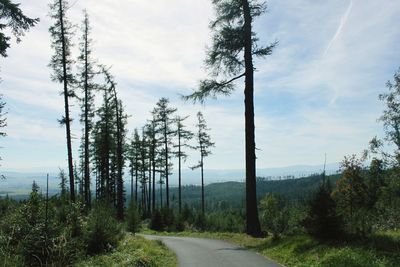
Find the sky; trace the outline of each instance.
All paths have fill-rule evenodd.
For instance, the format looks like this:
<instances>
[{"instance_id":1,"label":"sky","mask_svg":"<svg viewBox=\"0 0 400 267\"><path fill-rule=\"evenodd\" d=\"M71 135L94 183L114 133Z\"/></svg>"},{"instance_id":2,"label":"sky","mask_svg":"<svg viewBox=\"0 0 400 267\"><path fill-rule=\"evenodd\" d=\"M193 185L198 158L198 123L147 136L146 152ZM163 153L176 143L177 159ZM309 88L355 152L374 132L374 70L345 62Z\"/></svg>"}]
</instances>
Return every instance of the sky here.
<instances>
[{"instance_id":1,"label":"sky","mask_svg":"<svg viewBox=\"0 0 400 267\"><path fill-rule=\"evenodd\" d=\"M386 90L385 84L400 67L400 2L389 0L269 0L268 12L253 23L261 44L279 43L270 57L255 60L255 119L258 168L323 164L325 152L329 162L340 162L345 155L363 152L374 135L383 136L382 125L377 120L384 109L377 96ZM150 112L161 97L167 97L180 115L191 115L186 124L193 129L197 111L202 111L211 129L210 134L216 146L205 163L205 169L244 169L244 126L243 81L238 81L236 91L230 96L208 101L203 105L182 102L180 95L189 94L207 74L204 65L206 47L211 44L210 20L215 16L210 0L155 0L151 1L133 0L71 0L67 16L77 26L73 42L78 45L83 8L87 8L91 21L94 56L100 63L110 66L118 84L117 88L129 116L129 137L136 127L140 128L150 117ZM50 1L19 0L22 9L27 16L40 18L40 22L26 34L18 45L13 41L7 58L0 58L0 90L7 104L7 137L0 139L1 169L20 171L53 171L68 164L64 130L57 122L64 110L61 85L51 81L48 64L52 53L48 29L52 22L48 15ZM78 105L75 101L73 111L74 158L76 158L81 128L78 118ZM197 153L192 151L184 167L192 166L198 159ZM78 57L76 45L73 52Z\"/></svg>"}]
</instances>

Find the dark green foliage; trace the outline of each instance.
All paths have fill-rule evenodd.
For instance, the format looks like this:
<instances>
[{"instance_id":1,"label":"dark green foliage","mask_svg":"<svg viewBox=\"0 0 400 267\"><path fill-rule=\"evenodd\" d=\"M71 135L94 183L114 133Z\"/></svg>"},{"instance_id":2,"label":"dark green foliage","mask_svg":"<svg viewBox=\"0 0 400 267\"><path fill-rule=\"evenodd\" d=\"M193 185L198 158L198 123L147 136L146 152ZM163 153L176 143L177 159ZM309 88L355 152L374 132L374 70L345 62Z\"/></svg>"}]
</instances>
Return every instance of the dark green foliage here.
<instances>
[{"instance_id":1,"label":"dark green foliage","mask_svg":"<svg viewBox=\"0 0 400 267\"><path fill-rule=\"evenodd\" d=\"M54 199L51 200L48 215L48 219L46 222L45 211L45 200L38 192L38 187L34 183L32 192L29 199L24 203L19 204L12 212L10 211L3 216L0 226L0 240L6 241L1 244L3 255L8 255L7 258L19 257L25 266L38 266L47 265L63 266L68 265L78 258L82 257L82 253L83 245L78 236L81 234L82 225L80 220L79 207L78 203L68 209L68 218L65 222L61 223L57 220ZM2 239L7 236L7 239Z\"/></svg>"},{"instance_id":2,"label":"dark green foliage","mask_svg":"<svg viewBox=\"0 0 400 267\"><path fill-rule=\"evenodd\" d=\"M179 218L175 218L175 214L174 214L173 210L166 207L164 207L160 209L156 209L152 214L150 224L150 228L154 230L163 231L175 231L176 227L175 222L179 222Z\"/></svg>"},{"instance_id":3,"label":"dark green foliage","mask_svg":"<svg viewBox=\"0 0 400 267\"><path fill-rule=\"evenodd\" d=\"M330 184L329 180L320 185L318 189L313 195L309 201L308 205L309 209L307 217L304 219L303 223L308 233L316 238L326 240L340 239L343 235L342 226L342 221L340 217L336 212L336 204L331 196L332 192L331 184Z\"/></svg>"},{"instance_id":4,"label":"dark green foliage","mask_svg":"<svg viewBox=\"0 0 400 267\"><path fill-rule=\"evenodd\" d=\"M207 223L205 214L202 212L198 212L195 218L195 222L194 223L196 228L203 231L207 228L206 227Z\"/></svg>"},{"instance_id":5,"label":"dark green foliage","mask_svg":"<svg viewBox=\"0 0 400 267\"><path fill-rule=\"evenodd\" d=\"M162 215L159 209L156 209L153 213L151 218L150 225L150 229L157 230L155 231L160 231L164 230L164 224Z\"/></svg>"},{"instance_id":6,"label":"dark green foliage","mask_svg":"<svg viewBox=\"0 0 400 267\"><path fill-rule=\"evenodd\" d=\"M127 230L130 232L135 233L139 231L141 222L139 213L138 212L137 208L136 203L132 201L127 210L126 221L127 219Z\"/></svg>"},{"instance_id":7,"label":"dark green foliage","mask_svg":"<svg viewBox=\"0 0 400 267\"><path fill-rule=\"evenodd\" d=\"M7 50L10 46L11 37L6 35L3 31L7 28L9 28L16 39L17 42L20 42L23 35L27 31L32 27L36 25L39 20L38 18L32 19L23 14L22 10L19 8L20 4L13 3L9 0L2 0L0 3L0 8L1 12L0 17L1 21L0 26L0 55L7 58Z\"/></svg>"},{"instance_id":8,"label":"dark green foliage","mask_svg":"<svg viewBox=\"0 0 400 267\"><path fill-rule=\"evenodd\" d=\"M183 214L178 214L176 220L175 225L176 231L184 231L186 226L185 223L185 221L182 215Z\"/></svg>"},{"instance_id":9,"label":"dark green foliage","mask_svg":"<svg viewBox=\"0 0 400 267\"><path fill-rule=\"evenodd\" d=\"M244 216L238 212L232 211L221 211L219 212L213 212L205 216L198 214L196 218L195 225L199 230L203 230L219 232L231 232L240 233L244 231L244 222L245 224Z\"/></svg>"},{"instance_id":10,"label":"dark green foliage","mask_svg":"<svg viewBox=\"0 0 400 267\"><path fill-rule=\"evenodd\" d=\"M89 214L87 221L87 224L85 228L84 241L86 245L86 250L89 255L95 254L112 250L116 247L117 243L121 238L122 230L120 226L114 216L113 212L107 203L98 203L92 210Z\"/></svg>"}]
</instances>

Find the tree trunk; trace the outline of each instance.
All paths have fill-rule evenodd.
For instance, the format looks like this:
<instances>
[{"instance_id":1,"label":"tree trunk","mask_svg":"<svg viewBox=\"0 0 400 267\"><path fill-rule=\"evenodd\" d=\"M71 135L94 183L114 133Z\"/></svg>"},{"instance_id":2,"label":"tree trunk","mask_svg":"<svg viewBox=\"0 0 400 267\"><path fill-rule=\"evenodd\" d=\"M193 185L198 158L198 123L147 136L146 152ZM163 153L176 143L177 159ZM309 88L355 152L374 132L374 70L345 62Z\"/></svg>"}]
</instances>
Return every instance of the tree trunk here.
<instances>
[{"instance_id":1,"label":"tree trunk","mask_svg":"<svg viewBox=\"0 0 400 267\"><path fill-rule=\"evenodd\" d=\"M133 185L134 187L133 182L133 175L134 177L133 170L133 165L130 170L131 182L130 194L131 196L131 205L133 202L133 197L134 199L133 193L134 189L133 191ZM136 203L135 204L136 206Z\"/></svg>"},{"instance_id":2,"label":"tree trunk","mask_svg":"<svg viewBox=\"0 0 400 267\"><path fill-rule=\"evenodd\" d=\"M152 211L154 212L156 208L156 200L155 183L156 170L155 153L155 142L154 140L153 147L153 153L152 158L153 156L152 165L152 179L153 179L152 183L153 188L152 189Z\"/></svg>"},{"instance_id":3,"label":"tree trunk","mask_svg":"<svg viewBox=\"0 0 400 267\"><path fill-rule=\"evenodd\" d=\"M160 174L160 208L164 207L163 206L163 193L162 195L163 190L162 186L161 173Z\"/></svg>"},{"instance_id":4,"label":"tree trunk","mask_svg":"<svg viewBox=\"0 0 400 267\"><path fill-rule=\"evenodd\" d=\"M258 216L256 186L256 167L255 144L254 109L254 73L252 57L252 35L251 37L252 29L252 21L249 4L248 0L242 0L244 16L244 39L245 47L244 51L245 69L245 127L246 167L246 233L253 236L261 236L261 229Z\"/></svg>"},{"instance_id":5,"label":"tree trunk","mask_svg":"<svg viewBox=\"0 0 400 267\"><path fill-rule=\"evenodd\" d=\"M138 200L138 156L136 156L135 159L135 202L137 206Z\"/></svg>"},{"instance_id":6,"label":"tree trunk","mask_svg":"<svg viewBox=\"0 0 400 267\"><path fill-rule=\"evenodd\" d=\"M151 158L151 154L150 156L149 159L148 176L149 174L148 187L148 210L149 214L151 212L151 208L152 192L151 193L152 188L151 187L152 177L151 160L152 162ZM151 151L151 146L150 149Z\"/></svg>"},{"instance_id":7,"label":"tree trunk","mask_svg":"<svg viewBox=\"0 0 400 267\"><path fill-rule=\"evenodd\" d=\"M178 173L179 179L178 183L179 183L178 187L179 193L179 214L181 214L181 180L181 143L180 128L178 125Z\"/></svg>"},{"instance_id":8,"label":"tree trunk","mask_svg":"<svg viewBox=\"0 0 400 267\"><path fill-rule=\"evenodd\" d=\"M205 209L204 192L204 179L203 162L203 156L201 156L201 191L202 197L201 195L202 201L202 213L204 217L205 214Z\"/></svg>"},{"instance_id":9,"label":"tree trunk","mask_svg":"<svg viewBox=\"0 0 400 267\"><path fill-rule=\"evenodd\" d=\"M116 92L114 87L115 100L116 104L116 109L117 131L117 215L118 219L123 220L124 216L124 207L123 180L122 173L123 165L122 167L123 158L122 135L122 122L121 115L122 115L119 109L119 101L118 103Z\"/></svg>"},{"instance_id":10,"label":"tree trunk","mask_svg":"<svg viewBox=\"0 0 400 267\"><path fill-rule=\"evenodd\" d=\"M165 168L166 186L166 205L168 209L169 207L169 178L168 153L168 146L167 127L167 122L165 119L164 124L164 133L165 151L165 161L166 163Z\"/></svg>"},{"instance_id":11,"label":"tree trunk","mask_svg":"<svg viewBox=\"0 0 400 267\"><path fill-rule=\"evenodd\" d=\"M65 115L66 131L67 144L68 158L68 165L70 184L70 198L73 203L75 200L75 190L73 164L72 152L71 137L70 123L69 108L69 96L68 85L66 55L65 33L64 30L63 13L64 15L62 2L63 1L59 0L59 4L60 6L59 10L61 31L62 51L63 76L64 92Z\"/></svg>"}]
</instances>

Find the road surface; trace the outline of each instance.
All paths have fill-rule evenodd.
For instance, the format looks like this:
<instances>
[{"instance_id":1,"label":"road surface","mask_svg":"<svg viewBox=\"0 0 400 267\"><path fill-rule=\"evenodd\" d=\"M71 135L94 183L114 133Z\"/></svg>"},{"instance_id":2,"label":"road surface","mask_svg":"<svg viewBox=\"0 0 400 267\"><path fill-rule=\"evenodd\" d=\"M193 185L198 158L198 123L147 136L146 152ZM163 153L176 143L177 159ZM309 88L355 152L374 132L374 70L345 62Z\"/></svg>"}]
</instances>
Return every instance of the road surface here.
<instances>
[{"instance_id":1,"label":"road surface","mask_svg":"<svg viewBox=\"0 0 400 267\"><path fill-rule=\"evenodd\" d=\"M178 261L178 266L183 267L262 267L277 267L282 266L269 260L256 253L223 241L211 239L186 237L159 236L149 235L143 235L145 238L155 240L160 240L177 255Z\"/></svg>"}]
</instances>

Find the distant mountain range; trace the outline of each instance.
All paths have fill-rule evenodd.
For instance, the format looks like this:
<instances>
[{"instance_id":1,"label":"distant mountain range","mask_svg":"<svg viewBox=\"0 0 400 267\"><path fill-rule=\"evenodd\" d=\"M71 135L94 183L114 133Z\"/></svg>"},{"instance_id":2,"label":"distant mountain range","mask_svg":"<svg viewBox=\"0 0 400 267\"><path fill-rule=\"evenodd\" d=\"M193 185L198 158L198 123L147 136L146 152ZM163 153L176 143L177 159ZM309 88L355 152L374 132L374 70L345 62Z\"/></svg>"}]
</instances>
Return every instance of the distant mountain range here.
<instances>
[{"instance_id":1,"label":"distant mountain range","mask_svg":"<svg viewBox=\"0 0 400 267\"><path fill-rule=\"evenodd\" d=\"M4 171L0 173L5 176L6 180L0 180L0 196L8 195L25 195L29 193L31 189L32 183L35 180L42 190L45 190L46 182L46 172L30 172L8 171ZM323 172L324 166L322 165L297 165L278 168L266 168L257 170L257 177L265 177L271 180L282 180L290 177L292 178L305 177L309 175ZM215 170L205 169L205 183L208 184L220 182L235 181L244 181L245 177L245 170ZM185 185L196 185L200 184L200 171L182 170L182 183ZM49 191L53 194L59 191L59 185L58 173L54 172L49 173ZM339 168L339 163L330 163L326 165L326 174L334 174L338 172ZM174 169L174 173L171 177L170 184L172 186L177 186L178 182L178 177ZM130 179L126 174L125 182L128 189L130 185Z\"/></svg>"}]
</instances>

